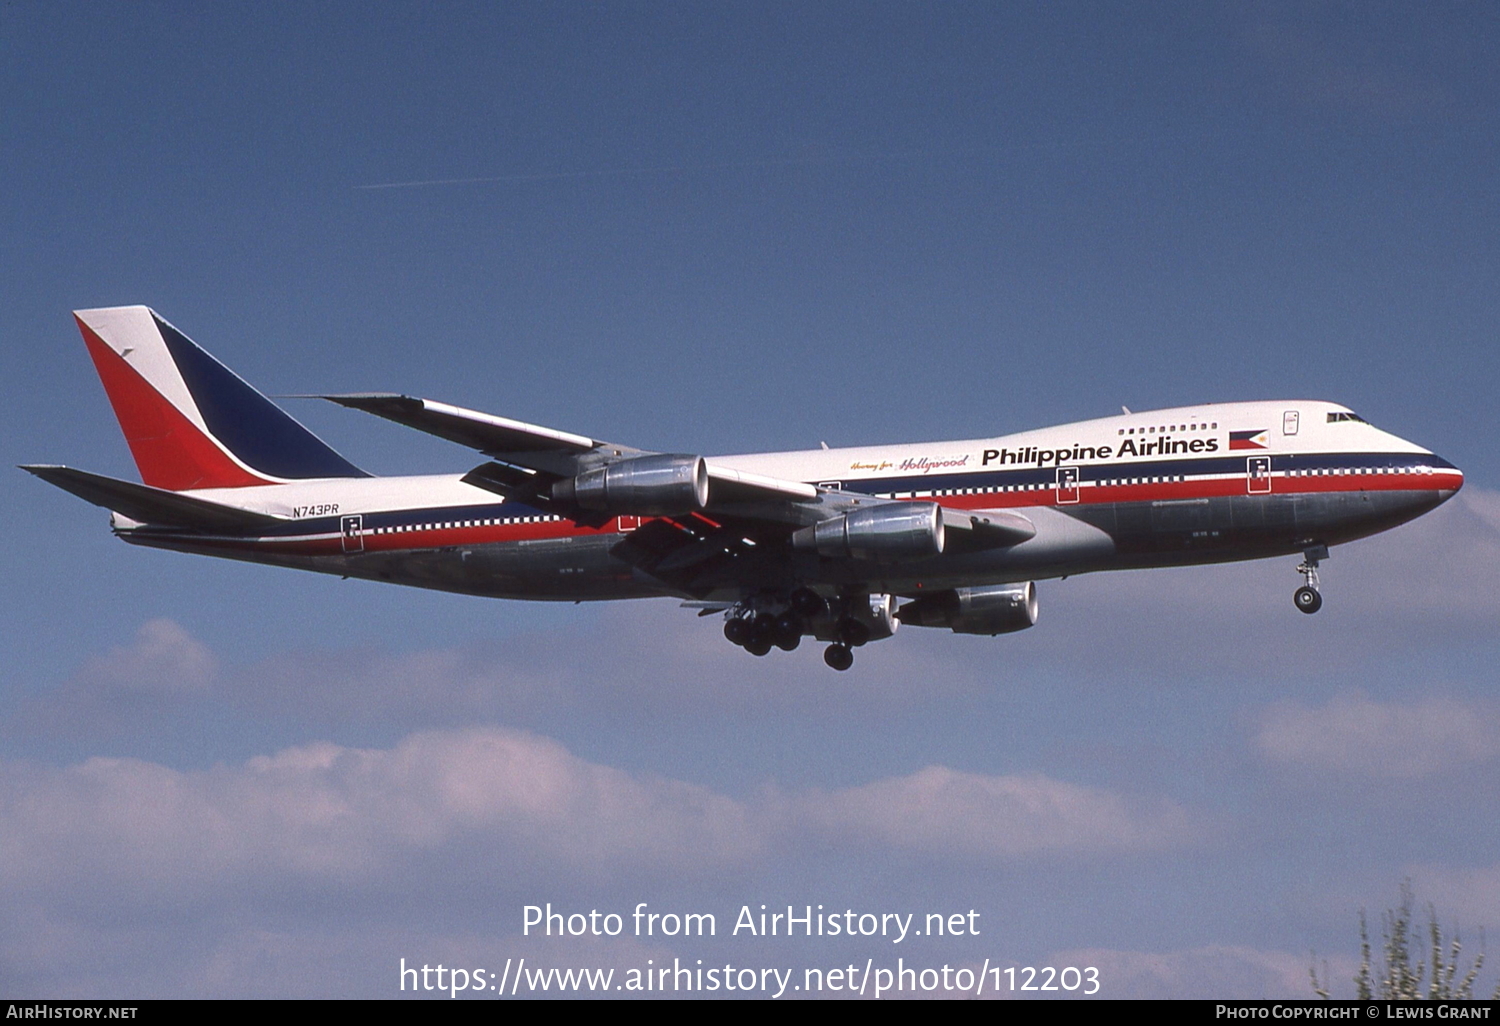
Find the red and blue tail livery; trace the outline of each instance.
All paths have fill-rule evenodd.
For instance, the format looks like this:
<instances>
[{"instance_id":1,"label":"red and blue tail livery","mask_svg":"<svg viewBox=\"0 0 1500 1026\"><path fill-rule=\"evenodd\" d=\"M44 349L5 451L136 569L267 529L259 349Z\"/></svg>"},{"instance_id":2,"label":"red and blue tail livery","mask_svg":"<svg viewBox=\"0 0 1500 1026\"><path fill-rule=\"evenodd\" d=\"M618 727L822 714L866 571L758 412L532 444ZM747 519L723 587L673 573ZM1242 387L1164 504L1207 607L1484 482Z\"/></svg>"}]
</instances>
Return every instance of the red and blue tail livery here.
<instances>
[{"instance_id":1,"label":"red and blue tail livery","mask_svg":"<svg viewBox=\"0 0 1500 1026\"><path fill-rule=\"evenodd\" d=\"M145 483L172 491L257 486L313 478L358 478L367 476L154 312L142 306L75 311L74 316Z\"/></svg>"},{"instance_id":2,"label":"red and blue tail livery","mask_svg":"<svg viewBox=\"0 0 1500 1026\"><path fill-rule=\"evenodd\" d=\"M397 393L351 393L322 397L475 450L479 462L466 474L376 478L357 468L152 310L135 306L77 311L76 320L140 472L140 484L53 464L22 468L110 512L114 533L129 543L489 597L568 601L674 596L703 615L720 613L726 638L755 655L796 649L807 636L824 643L827 665L848 670L856 647L892 636L902 624L990 636L1030 628L1038 618L1037 582L1082 573L1301 555L1295 605L1308 614L1322 607L1318 568L1331 547L1398 526L1443 503L1463 486L1462 472L1426 449L1381 430L1338 403L1306 400L1209 404L1114 416L997 437L944 442L718 456L656 452Z\"/></svg>"}]
</instances>

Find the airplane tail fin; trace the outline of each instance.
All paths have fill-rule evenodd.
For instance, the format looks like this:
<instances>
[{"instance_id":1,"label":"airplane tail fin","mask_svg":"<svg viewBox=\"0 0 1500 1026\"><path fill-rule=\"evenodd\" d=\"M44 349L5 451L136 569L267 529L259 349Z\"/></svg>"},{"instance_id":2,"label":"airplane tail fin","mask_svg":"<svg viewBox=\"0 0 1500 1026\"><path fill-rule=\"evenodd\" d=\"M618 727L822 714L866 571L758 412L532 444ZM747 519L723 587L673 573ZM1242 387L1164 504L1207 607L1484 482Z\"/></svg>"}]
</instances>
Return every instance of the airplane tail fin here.
<instances>
[{"instance_id":1,"label":"airplane tail fin","mask_svg":"<svg viewBox=\"0 0 1500 1026\"><path fill-rule=\"evenodd\" d=\"M148 307L131 306L75 311L76 320L145 484L170 491L261 485L303 479L369 477Z\"/></svg>"}]
</instances>

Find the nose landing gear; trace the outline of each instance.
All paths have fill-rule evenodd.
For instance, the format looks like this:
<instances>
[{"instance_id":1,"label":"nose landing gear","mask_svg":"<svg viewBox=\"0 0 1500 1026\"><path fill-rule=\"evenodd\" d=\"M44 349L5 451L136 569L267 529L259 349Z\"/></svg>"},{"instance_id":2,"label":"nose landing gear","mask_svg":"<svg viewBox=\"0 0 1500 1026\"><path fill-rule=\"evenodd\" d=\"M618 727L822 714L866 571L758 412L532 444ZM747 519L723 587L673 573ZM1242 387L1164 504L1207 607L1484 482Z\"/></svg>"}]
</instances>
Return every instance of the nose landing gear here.
<instances>
[{"instance_id":1,"label":"nose landing gear","mask_svg":"<svg viewBox=\"0 0 1500 1026\"><path fill-rule=\"evenodd\" d=\"M1304 586L1298 588L1294 594L1294 602L1298 610L1306 614L1312 614L1318 612L1323 603L1319 588L1318 566L1321 560L1329 557L1327 546L1315 546L1304 551L1304 560L1296 569L1304 578Z\"/></svg>"},{"instance_id":2,"label":"nose landing gear","mask_svg":"<svg viewBox=\"0 0 1500 1026\"><path fill-rule=\"evenodd\" d=\"M1303 586L1294 592L1294 601L1298 609L1302 612L1308 614L1316 613L1321 607L1322 599L1318 590L1311 586Z\"/></svg>"}]
</instances>

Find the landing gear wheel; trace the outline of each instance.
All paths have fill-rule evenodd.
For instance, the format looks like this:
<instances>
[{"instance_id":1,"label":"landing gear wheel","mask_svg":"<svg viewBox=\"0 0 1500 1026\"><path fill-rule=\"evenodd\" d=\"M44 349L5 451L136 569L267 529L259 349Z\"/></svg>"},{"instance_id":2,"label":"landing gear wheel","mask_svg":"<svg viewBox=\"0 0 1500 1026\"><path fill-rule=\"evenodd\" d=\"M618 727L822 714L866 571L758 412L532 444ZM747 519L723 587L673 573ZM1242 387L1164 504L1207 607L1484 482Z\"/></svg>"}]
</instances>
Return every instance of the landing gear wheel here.
<instances>
[{"instance_id":1,"label":"landing gear wheel","mask_svg":"<svg viewBox=\"0 0 1500 1026\"><path fill-rule=\"evenodd\" d=\"M750 636L750 629L748 623L742 618L737 617L726 621L724 628L724 634L727 640L736 645L744 645Z\"/></svg>"},{"instance_id":2,"label":"landing gear wheel","mask_svg":"<svg viewBox=\"0 0 1500 1026\"><path fill-rule=\"evenodd\" d=\"M789 600L792 611L802 618L815 618L827 612L827 603L820 595L808 588L799 588L790 595Z\"/></svg>"},{"instance_id":3,"label":"landing gear wheel","mask_svg":"<svg viewBox=\"0 0 1500 1026\"><path fill-rule=\"evenodd\" d=\"M800 617L788 611L775 619L772 631L772 636L777 647L789 652L794 650L799 646L804 629L804 624Z\"/></svg>"},{"instance_id":4,"label":"landing gear wheel","mask_svg":"<svg viewBox=\"0 0 1500 1026\"><path fill-rule=\"evenodd\" d=\"M1298 610L1306 614L1316 613L1322 607L1322 600L1319 588L1318 568L1321 560L1328 558L1328 550L1326 545L1315 545L1304 550L1304 561L1295 569L1304 577L1304 585L1294 593L1294 602Z\"/></svg>"},{"instance_id":5,"label":"landing gear wheel","mask_svg":"<svg viewBox=\"0 0 1500 1026\"><path fill-rule=\"evenodd\" d=\"M867 643L870 639L870 630L865 624L851 617L847 617L839 621L837 628L839 637L843 643L850 647L858 647Z\"/></svg>"},{"instance_id":6,"label":"landing gear wheel","mask_svg":"<svg viewBox=\"0 0 1500 1026\"><path fill-rule=\"evenodd\" d=\"M825 651L824 658L827 665L836 671L846 671L852 666L854 659L853 654L849 648L841 644L831 644Z\"/></svg>"},{"instance_id":7,"label":"landing gear wheel","mask_svg":"<svg viewBox=\"0 0 1500 1026\"><path fill-rule=\"evenodd\" d=\"M742 643L745 650L756 656L763 656L769 653L775 639L774 625L775 619L767 613L760 613L747 622L746 640Z\"/></svg>"}]
</instances>

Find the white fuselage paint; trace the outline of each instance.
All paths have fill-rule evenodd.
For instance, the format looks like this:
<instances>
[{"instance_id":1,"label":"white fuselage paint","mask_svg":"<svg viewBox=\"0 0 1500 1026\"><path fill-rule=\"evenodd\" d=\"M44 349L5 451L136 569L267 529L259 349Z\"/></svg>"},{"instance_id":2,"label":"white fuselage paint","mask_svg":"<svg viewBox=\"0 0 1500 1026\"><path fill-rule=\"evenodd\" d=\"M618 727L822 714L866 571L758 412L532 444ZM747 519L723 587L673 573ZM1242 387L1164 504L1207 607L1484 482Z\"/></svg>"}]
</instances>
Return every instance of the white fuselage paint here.
<instances>
[{"instance_id":1,"label":"white fuselage paint","mask_svg":"<svg viewBox=\"0 0 1500 1026\"><path fill-rule=\"evenodd\" d=\"M1293 551L1304 542L1339 542L1393 526L1434 506L1462 486L1462 474L1427 450L1354 418L1340 405L1314 401L1215 404L1122 415L992 438L710 457L710 464L731 470L898 499L929 500L967 512L1004 508L1022 513L1038 526L1035 539L983 558L937 558L898 568L867 568L825 581L832 586L892 591L1027 579L1109 568L1233 560ZM629 519L598 529L582 529L560 518L512 516L515 505L452 474L314 480L186 493L212 501L309 525L307 533L286 533L234 551L132 536L135 524L116 518L122 536L144 543L426 586L515 597L603 598L682 593L610 565L606 556L582 561L562 540L586 540L596 548L638 525ZM1212 527L1184 534L1184 551L1126 553L1125 524L1129 510L1148 510L1153 517L1193 503L1237 503L1241 522L1263 483L1262 497L1283 503L1290 493L1307 493L1306 509L1336 521L1348 505L1348 530L1319 526L1320 536L1247 534L1242 545ZM492 565L505 583L489 590L472 569L447 577L440 564L472 559L477 548L523 547L527 558L512 569L503 550ZM418 526L380 526L403 514L427 516ZM1295 469L1347 456L1349 479L1342 468ZM1367 496L1361 506L1328 497L1354 492ZM1265 482L1255 480L1257 457L1268 457ZM341 532L363 535L333 550ZM1231 448L1235 432L1256 436ZM534 591L523 578L538 574ZM732 583L715 594L732 595Z\"/></svg>"}]
</instances>

